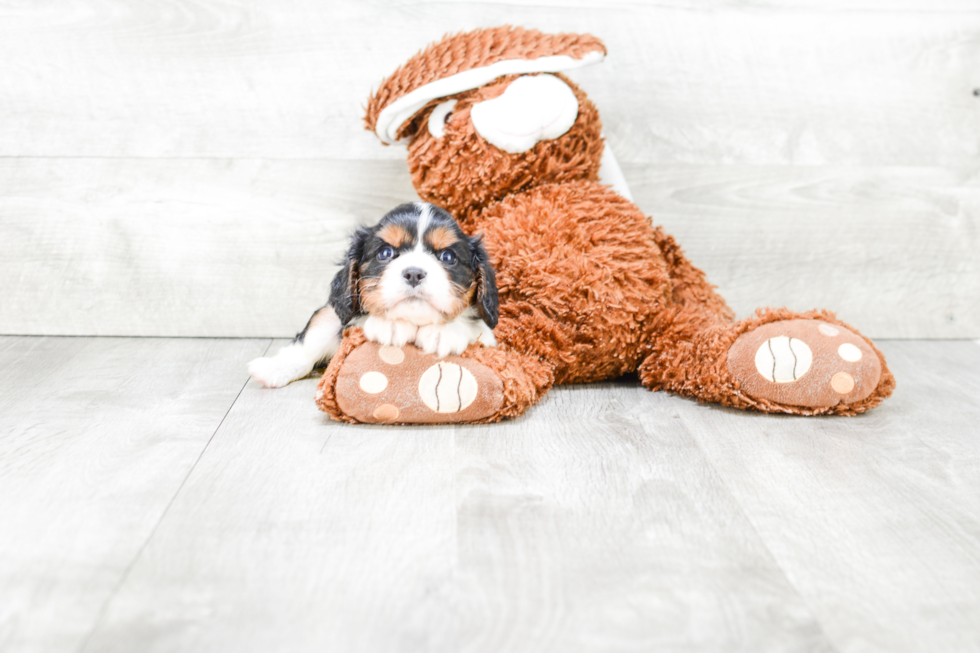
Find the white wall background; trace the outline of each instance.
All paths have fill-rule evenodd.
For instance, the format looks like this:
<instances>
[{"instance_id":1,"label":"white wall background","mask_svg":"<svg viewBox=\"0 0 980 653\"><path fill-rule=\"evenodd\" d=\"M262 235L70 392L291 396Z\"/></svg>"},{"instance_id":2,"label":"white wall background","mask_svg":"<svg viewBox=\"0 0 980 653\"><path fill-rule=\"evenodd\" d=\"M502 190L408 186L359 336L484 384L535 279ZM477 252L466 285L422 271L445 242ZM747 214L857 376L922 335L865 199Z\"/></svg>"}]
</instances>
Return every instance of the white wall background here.
<instances>
[{"instance_id":1,"label":"white wall background","mask_svg":"<svg viewBox=\"0 0 980 653\"><path fill-rule=\"evenodd\" d=\"M323 302L346 236L355 224L372 222L397 203L415 198L400 149L384 147L361 126L362 106L374 86L415 51L448 32L509 23L553 31L590 31L604 39L610 53L604 64L572 74L601 109L606 131L641 208L675 235L742 316L757 306L829 307L873 337L980 338L980 3L975 0L739 0L634 2L538 1L530 7L518 2L392 2L307 0L0 0L0 334L288 336Z\"/></svg>"}]
</instances>

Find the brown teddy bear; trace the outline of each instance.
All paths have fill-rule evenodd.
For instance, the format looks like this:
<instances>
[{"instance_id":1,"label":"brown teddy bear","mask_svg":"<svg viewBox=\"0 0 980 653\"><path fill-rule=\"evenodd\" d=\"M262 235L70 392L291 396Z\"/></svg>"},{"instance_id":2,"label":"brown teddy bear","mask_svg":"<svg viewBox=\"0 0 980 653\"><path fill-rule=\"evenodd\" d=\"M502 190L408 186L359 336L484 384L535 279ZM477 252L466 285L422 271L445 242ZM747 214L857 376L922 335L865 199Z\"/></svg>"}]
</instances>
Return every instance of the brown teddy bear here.
<instances>
[{"instance_id":1,"label":"brown teddy bear","mask_svg":"<svg viewBox=\"0 0 980 653\"><path fill-rule=\"evenodd\" d=\"M643 386L734 407L777 413L854 415L874 407L891 394L896 382L873 343L826 311L795 312L785 309L764 309L741 322L674 241L633 203L613 157L605 151L599 114L584 92L560 73L602 60L605 46L592 35L554 34L505 26L448 36L415 55L383 82L366 105L366 124L385 144L407 140L409 169L419 197L450 210L468 235L481 233L496 271L499 296L498 348L471 345L462 355L439 359L408 345L398 350L367 341L360 329L350 329L323 376L316 395L319 407L339 421L398 423L488 422L519 415L555 384L592 382L637 372Z\"/></svg>"}]
</instances>

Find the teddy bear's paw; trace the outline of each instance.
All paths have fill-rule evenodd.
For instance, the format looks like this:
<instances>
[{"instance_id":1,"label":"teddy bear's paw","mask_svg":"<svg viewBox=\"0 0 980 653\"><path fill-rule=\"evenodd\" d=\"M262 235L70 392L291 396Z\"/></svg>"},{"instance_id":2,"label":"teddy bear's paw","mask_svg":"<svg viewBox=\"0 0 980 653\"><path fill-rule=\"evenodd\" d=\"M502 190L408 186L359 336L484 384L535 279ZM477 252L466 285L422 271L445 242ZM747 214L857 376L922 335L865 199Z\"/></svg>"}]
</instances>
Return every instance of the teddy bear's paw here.
<instances>
[{"instance_id":1,"label":"teddy bear's paw","mask_svg":"<svg viewBox=\"0 0 980 653\"><path fill-rule=\"evenodd\" d=\"M753 398L790 406L813 408L831 407L840 404L855 404L867 398L875 389L881 377L882 365L876 352L865 339L842 326L812 319L795 319L767 323L741 335L729 349L727 362L729 370L740 391Z\"/></svg>"},{"instance_id":2,"label":"teddy bear's paw","mask_svg":"<svg viewBox=\"0 0 980 653\"><path fill-rule=\"evenodd\" d=\"M440 359L410 344L402 347L387 346L368 341L347 354L336 381L336 404L344 413L360 422L375 423L426 424L469 422L489 417L498 411L503 403L503 383L495 372L473 359L457 356Z\"/></svg>"}]
</instances>

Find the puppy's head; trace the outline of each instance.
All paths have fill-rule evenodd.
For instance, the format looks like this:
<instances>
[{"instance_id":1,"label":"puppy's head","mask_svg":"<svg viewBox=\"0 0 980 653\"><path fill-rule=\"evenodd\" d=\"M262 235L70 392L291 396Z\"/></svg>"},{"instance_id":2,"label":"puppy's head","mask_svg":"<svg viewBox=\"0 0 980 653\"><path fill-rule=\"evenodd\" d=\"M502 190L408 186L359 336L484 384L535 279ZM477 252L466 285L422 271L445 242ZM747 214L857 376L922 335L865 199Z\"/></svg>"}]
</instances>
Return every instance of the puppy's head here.
<instances>
[{"instance_id":1,"label":"puppy's head","mask_svg":"<svg viewBox=\"0 0 980 653\"><path fill-rule=\"evenodd\" d=\"M498 299L494 273L479 237L468 238L448 212L432 204L417 202L400 205L384 216L375 227L359 229L355 234L343 268L334 279L330 301L342 322L347 323L355 316L365 313L393 320L402 320L421 325L449 322L471 307L492 328L496 326L498 317Z\"/></svg>"}]
</instances>

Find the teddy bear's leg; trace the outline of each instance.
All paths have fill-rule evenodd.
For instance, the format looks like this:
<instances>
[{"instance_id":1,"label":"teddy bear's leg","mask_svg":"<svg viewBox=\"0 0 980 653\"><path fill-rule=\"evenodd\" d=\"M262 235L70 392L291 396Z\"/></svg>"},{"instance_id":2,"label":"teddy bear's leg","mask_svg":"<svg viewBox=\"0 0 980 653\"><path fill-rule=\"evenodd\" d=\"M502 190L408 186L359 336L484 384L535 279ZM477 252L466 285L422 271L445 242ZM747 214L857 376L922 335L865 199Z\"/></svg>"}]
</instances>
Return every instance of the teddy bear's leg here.
<instances>
[{"instance_id":1,"label":"teddy bear's leg","mask_svg":"<svg viewBox=\"0 0 980 653\"><path fill-rule=\"evenodd\" d=\"M316 399L318 407L338 421L371 423L416 424L492 422L519 415L542 396L553 384L554 374L550 367L535 358L502 348L487 348L474 344L461 355L441 358L424 353L413 345L401 347L383 346L367 340L361 328L347 330L342 342L319 383Z\"/></svg>"},{"instance_id":2,"label":"teddy bear's leg","mask_svg":"<svg viewBox=\"0 0 980 653\"><path fill-rule=\"evenodd\" d=\"M755 317L735 323L733 313L701 273L686 258L671 236L658 227L653 235L666 260L671 280L673 304L646 327L651 351L639 366L640 379L647 388L668 390L707 401L768 412L807 414L855 414L875 406L892 392L895 382L880 353L871 342L827 312L795 313L784 309L760 311Z\"/></svg>"},{"instance_id":3,"label":"teddy bear's leg","mask_svg":"<svg viewBox=\"0 0 980 653\"><path fill-rule=\"evenodd\" d=\"M639 367L641 382L651 390L665 389L702 400L767 412L802 414L856 414L876 406L893 391L895 382L881 354L871 342L826 311L797 313L784 309L760 310L753 318L733 323L680 307L664 315L652 340L652 352Z\"/></svg>"},{"instance_id":4,"label":"teddy bear's leg","mask_svg":"<svg viewBox=\"0 0 980 653\"><path fill-rule=\"evenodd\" d=\"M713 285L708 282L702 270L691 264L673 237L666 233L662 227L655 227L653 237L665 261L671 283L671 293L673 302L681 309L689 313L694 321L708 325L716 323L730 323L734 321L735 315Z\"/></svg>"}]
</instances>

